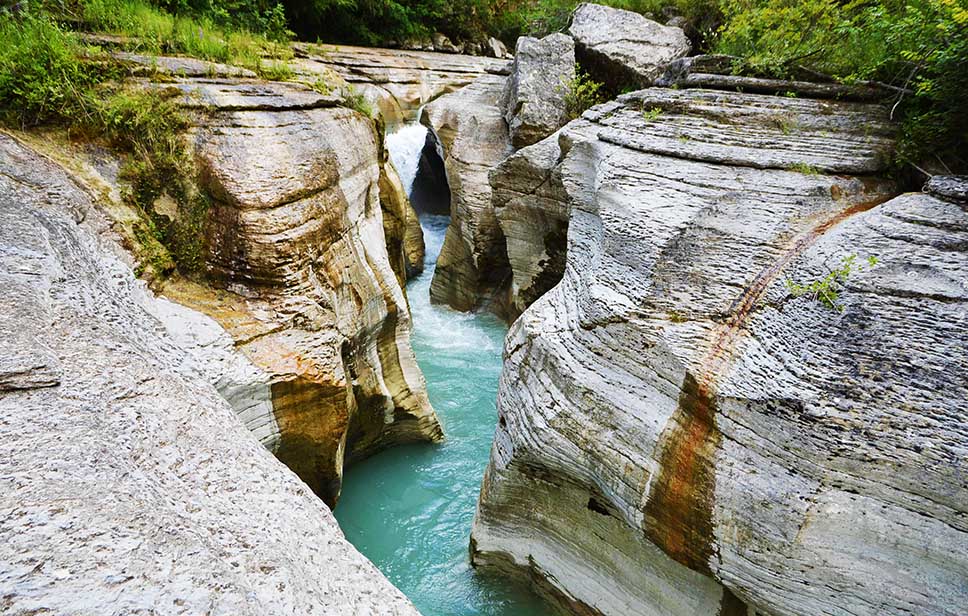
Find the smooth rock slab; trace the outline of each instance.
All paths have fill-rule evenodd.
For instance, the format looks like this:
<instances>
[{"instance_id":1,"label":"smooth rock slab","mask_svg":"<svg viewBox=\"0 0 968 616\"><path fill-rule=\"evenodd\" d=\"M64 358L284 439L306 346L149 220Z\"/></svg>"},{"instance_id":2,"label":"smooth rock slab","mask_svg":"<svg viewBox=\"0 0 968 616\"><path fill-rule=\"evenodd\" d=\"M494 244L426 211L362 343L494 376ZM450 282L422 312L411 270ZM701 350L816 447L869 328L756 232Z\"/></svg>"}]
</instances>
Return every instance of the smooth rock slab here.
<instances>
[{"instance_id":1,"label":"smooth rock slab","mask_svg":"<svg viewBox=\"0 0 968 616\"><path fill-rule=\"evenodd\" d=\"M195 351L172 338L154 315L156 301L114 252L109 223L100 217L88 197L62 170L5 136L0 140L0 330L24 332L23 349L60 358L58 384L0 391L0 608L4 613L107 614L417 614L406 598L346 541L327 508L256 440L226 401L187 358Z\"/></svg>"}]
</instances>

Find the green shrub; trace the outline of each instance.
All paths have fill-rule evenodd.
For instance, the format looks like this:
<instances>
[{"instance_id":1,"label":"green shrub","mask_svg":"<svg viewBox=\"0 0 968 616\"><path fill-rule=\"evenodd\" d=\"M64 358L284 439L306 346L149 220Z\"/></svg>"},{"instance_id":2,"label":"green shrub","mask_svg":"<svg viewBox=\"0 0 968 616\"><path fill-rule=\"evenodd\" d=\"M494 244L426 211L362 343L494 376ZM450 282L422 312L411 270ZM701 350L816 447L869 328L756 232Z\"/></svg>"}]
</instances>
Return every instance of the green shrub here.
<instances>
[{"instance_id":1,"label":"green shrub","mask_svg":"<svg viewBox=\"0 0 968 616\"><path fill-rule=\"evenodd\" d=\"M567 116L571 119L577 118L588 109L605 101L605 94L603 84L593 79L576 64L575 78L561 86L564 90L565 103Z\"/></svg>"},{"instance_id":2,"label":"green shrub","mask_svg":"<svg viewBox=\"0 0 968 616\"><path fill-rule=\"evenodd\" d=\"M800 67L831 74L841 82L878 81L897 89L892 114L903 123L898 149L900 160L915 163L926 158L943 158L954 166L965 168L964 149L968 141L968 109L963 92L968 91L968 9L958 0L752 0L737 0L722 4L725 20L714 50L742 58L741 70L786 78Z\"/></svg>"},{"instance_id":3,"label":"green shrub","mask_svg":"<svg viewBox=\"0 0 968 616\"><path fill-rule=\"evenodd\" d=\"M73 36L48 19L28 15L18 20L0 15L0 82L0 113L5 124L26 127L67 118L83 117L89 113L88 104L92 89L100 79L96 71L78 59L82 49Z\"/></svg>"},{"instance_id":4,"label":"green shrub","mask_svg":"<svg viewBox=\"0 0 968 616\"><path fill-rule=\"evenodd\" d=\"M788 291L795 297L807 296L833 310L843 313L844 307L839 303L839 294L842 290L844 285L852 273L863 271L864 267L862 263L857 263L857 256L852 254L841 259L841 266L831 271L824 277L805 284L796 283L788 279L785 280L785 285ZM878 263L877 257L871 256L864 260L870 268Z\"/></svg>"}]
</instances>

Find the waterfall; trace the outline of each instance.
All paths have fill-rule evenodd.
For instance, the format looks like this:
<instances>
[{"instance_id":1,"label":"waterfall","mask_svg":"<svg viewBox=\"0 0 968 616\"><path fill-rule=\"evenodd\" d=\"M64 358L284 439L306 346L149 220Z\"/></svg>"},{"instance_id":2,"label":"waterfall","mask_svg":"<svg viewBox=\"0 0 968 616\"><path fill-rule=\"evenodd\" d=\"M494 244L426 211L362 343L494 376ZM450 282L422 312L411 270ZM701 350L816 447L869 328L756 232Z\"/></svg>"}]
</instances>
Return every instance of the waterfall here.
<instances>
[{"instance_id":1,"label":"waterfall","mask_svg":"<svg viewBox=\"0 0 968 616\"><path fill-rule=\"evenodd\" d=\"M409 197L418 169L422 151L426 142L427 128L419 123L410 123L401 127L394 132L387 135L385 142L393 165L399 175L404 188Z\"/></svg>"}]
</instances>

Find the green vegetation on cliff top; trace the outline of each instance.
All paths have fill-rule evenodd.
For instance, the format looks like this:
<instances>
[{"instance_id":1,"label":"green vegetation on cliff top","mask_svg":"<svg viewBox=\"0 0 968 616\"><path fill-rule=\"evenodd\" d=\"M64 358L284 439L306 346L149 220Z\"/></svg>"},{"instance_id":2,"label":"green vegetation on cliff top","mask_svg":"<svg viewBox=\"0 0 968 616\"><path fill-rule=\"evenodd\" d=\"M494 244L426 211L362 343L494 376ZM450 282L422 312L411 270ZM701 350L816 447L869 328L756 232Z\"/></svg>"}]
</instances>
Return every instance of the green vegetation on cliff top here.
<instances>
[{"instance_id":1,"label":"green vegetation on cliff top","mask_svg":"<svg viewBox=\"0 0 968 616\"><path fill-rule=\"evenodd\" d=\"M302 39L379 45L401 43L441 31L457 41L475 41L494 34L510 43L520 34L540 35L565 28L577 0L218 0L23 0L12 9L0 10L0 115L26 125L62 118L73 124L80 105L80 123L90 127L102 114L84 102L86 89L110 80L102 53L81 44L71 32L80 31L115 34L129 50L150 53L181 54L249 67L274 80L291 77L285 62L292 54L284 42L296 34ZM968 146L968 105L963 94L968 90L968 0L605 0L601 3L636 11L663 22L680 15L699 50L738 56L737 71L785 78L812 71L828 74L843 82L878 81L894 89L892 115L902 123L899 160L917 164L925 161L937 168L965 169ZM25 41L32 36L45 37L36 42Z\"/></svg>"}]
</instances>

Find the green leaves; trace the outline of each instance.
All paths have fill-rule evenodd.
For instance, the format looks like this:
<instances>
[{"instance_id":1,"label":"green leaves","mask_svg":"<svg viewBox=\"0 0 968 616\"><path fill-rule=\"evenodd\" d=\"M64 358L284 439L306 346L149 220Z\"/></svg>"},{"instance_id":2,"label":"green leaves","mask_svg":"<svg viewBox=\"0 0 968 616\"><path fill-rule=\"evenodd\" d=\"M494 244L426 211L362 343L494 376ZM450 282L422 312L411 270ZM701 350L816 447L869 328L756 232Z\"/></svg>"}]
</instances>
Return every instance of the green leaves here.
<instances>
[{"instance_id":1,"label":"green leaves","mask_svg":"<svg viewBox=\"0 0 968 616\"><path fill-rule=\"evenodd\" d=\"M828 308L840 312L844 311L843 305L839 303L840 294L844 285L852 273L863 271L865 262L867 267L871 268L878 264L877 256L869 256L861 263L857 262L857 254L852 254L842 258L840 266L832 270L824 277L805 284L797 283L789 279L785 279L785 287L795 297L806 296L821 303Z\"/></svg>"}]
</instances>

